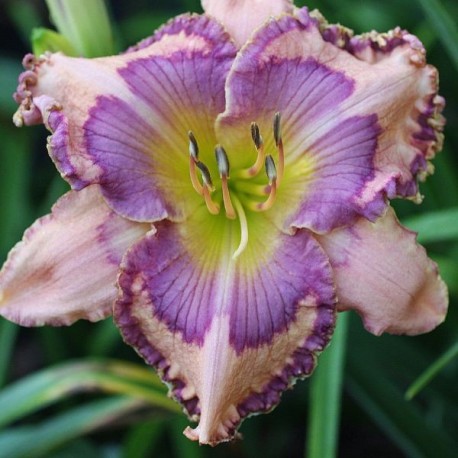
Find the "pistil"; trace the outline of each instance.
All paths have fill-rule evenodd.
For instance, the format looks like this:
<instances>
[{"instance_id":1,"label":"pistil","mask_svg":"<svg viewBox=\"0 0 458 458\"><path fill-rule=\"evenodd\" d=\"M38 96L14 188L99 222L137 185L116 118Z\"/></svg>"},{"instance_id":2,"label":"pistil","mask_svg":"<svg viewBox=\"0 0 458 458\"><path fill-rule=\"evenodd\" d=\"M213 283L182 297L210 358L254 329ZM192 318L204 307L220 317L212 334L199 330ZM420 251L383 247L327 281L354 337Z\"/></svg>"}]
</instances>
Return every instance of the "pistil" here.
<instances>
[{"instance_id":1,"label":"pistil","mask_svg":"<svg viewBox=\"0 0 458 458\"><path fill-rule=\"evenodd\" d=\"M273 135L278 154L278 166L270 154L266 154L263 140L257 122L252 122L250 127L252 140L257 151L257 157L255 162L251 167L234 171L235 183L229 188L229 177L230 166L228 156L223 147L218 144L215 148L216 161L221 184L221 193L226 217L230 219L239 218L241 230L241 242L234 255L234 259L245 249L248 239L248 229L245 208L259 213L271 209L276 199L277 189L284 174L284 153L281 126L281 114L276 111L273 121ZM206 206L211 214L216 215L220 213L220 204L213 201L212 195L214 188L209 169L199 158L199 147L193 132L188 131L189 143L189 161L191 181L194 189L204 198ZM258 178L253 182L252 178L257 177L263 165L268 178L268 184L262 184ZM198 176L197 168L201 174L201 180Z\"/></svg>"},{"instance_id":2,"label":"pistil","mask_svg":"<svg viewBox=\"0 0 458 458\"><path fill-rule=\"evenodd\" d=\"M244 251L247 246L249 237L248 229L248 225L246 215L243 206L238 198L234 195L234 204L240 223L241 237L239 245L235 252L233 254L232 259L234 260Z\"/></svg>"}]
</instances>

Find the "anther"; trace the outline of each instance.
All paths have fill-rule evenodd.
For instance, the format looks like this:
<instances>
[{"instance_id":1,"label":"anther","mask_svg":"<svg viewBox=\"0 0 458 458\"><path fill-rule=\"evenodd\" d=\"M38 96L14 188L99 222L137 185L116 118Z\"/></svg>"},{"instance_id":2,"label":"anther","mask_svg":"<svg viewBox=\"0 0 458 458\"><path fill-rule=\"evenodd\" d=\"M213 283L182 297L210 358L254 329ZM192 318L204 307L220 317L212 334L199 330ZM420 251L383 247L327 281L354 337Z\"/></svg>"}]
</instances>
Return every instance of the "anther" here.
<instances>
[{"instance_id":1,"label":"anther","mask_svg":"<svg viewBox=\"0 0 458 458\"><path fill-rule=\"evenodd\" d=\"M262 169L265 158L264 144L263 139L260 133L259 127L256 122L252 122L250 127L251 129L251 136L256 148L257 152L257 157L255 163L251 167L242 170L237 173L237 177L244 178L251 178L257 175Z\"/></svg>"},{"instance_id":2,"label":"anther","mask_svg":"<svg viewBox=\"0 0 458 458\"><path fill-rule=\"evenodd\" d=\"M280 142L282 138L281 133L281 116L280 112L276 112L274 116L273 127L275 143L278 148Z\"/></svg>"},{"instance_id":3,"label":"anther","mask_svg":"<svg viewBox=\"0 0 458 458\"><path fill-rule=\"evenodd\" d=\"M219 213L219 205L213 201L211 197L211 193L214 189L210 173L207 167L202 162L198 161L196 165L201 172L203 184L202 189L202 194L204 198L206 205L208 209L211 214L215 215Z\"/></svg>"},{"instance_id":4,"label":"anther","mask_svg":"<svg viewBox=\"0 0 458 458\"><path fill-rule=\"evenodd\" d=\"M259 127L256 122L252 122L251 125L251 134L254 144L255 142L256 149L258 149L261 147L262 143L262 136L261 138Z\"/></svg>"},{"instance_id":5,"label":"anther","mask_svg":"<svg viewBox=\"0 0 458 458\"><path fill-rule=\"evenodd\" d=\"M205 164L199 161L195 163L197 164L196 165L199 169L201 173L203 184L204 182L204 187L207 188L212 192L214 191L214 187L213 184L209 170Z\"/></svg>"},{"instance_id":6,"label":"anther","mask_svg":"<svg viewBox=\"0 0 458 458\"><path fill-rule=\"evenodd\" d=\"M229 161L226 153L224 149L221 145L217 145L215 148L215 155L217 163L219 173L221 178L224 176L228 177L229 175Z\"/></svg>"},{"instance_id":7,"label":"anther","mask_svg":"<svg viewBox=\"0 0 458 458\"><path fill-rule=\"evenodd\" d=\"M272 185L273 182L277 180L277 172L276 168L275 163L271 155L268 155L265 160L265 164L266 174L269 180L269 184Z\"/></svg>"},{"instance_id":8,"label":"anther","mask_svg":"<svg viewBox=\"0 0 458 458\"><path fill-rule=\"evenodd\" d=\"M189 146L189 161L190 177L192 185L195 190L198 194L203 194L203 188L199 181L197 176L196 165L198 162L198 155L199 151L197 142L191 130L190 132L189 130L188 135L190 141Z\"/></svg>"},{"instance_id":9,"label":"anther","mask_svg":"<svg viewBox=\"0 0 458 458\"><path fill-rule=\"evenodd\" d=\"M265 160L265 169L269 182L269 195L267 199L263 202L259 203L250 203L249 206L252 210L259 212L269 210L273 205L276 197L277 183L277 171L274 160L271 155L268 155Z\"/></svg>"},{"instance_id":10,"label":"anther","mask_svg":"<svg viewBox=\"0 0 458 458\"><path fill-rule=\"evenodd\" d=\"M278 171L277 184L279 184L283 176L284 170L284 152L282 136L281 127L281 116L280 112L276 112L274 116L273 125L273 130L275 142L278 152Z\"/></svg>"},{"instance_id":11,"label":"anther","mask_svg":"<svg viewBox=\"0 0 458 458\"><path fill-rule=\"evenodd\" d=\"M188 136L190 141L189 146L189 151L190 155L194 160L196 162L198 161L198 157L199 151L198 144L192 131L188 131Z\"/></svg>"},{"instance_id":12,"label":"anther","mask_svg":"<svg viewBox=\"0 0 458 458\"><path fill-rule=\"evenodd\" d=\"M222 184L223 203L225 208L226 216L231 219L236 219L236 213L232 204L228 185L229 171L230 167L228 158L226 153L224 149L220 144L215 147L215 155L220 176Z\"/></svg>"}]
</instances>

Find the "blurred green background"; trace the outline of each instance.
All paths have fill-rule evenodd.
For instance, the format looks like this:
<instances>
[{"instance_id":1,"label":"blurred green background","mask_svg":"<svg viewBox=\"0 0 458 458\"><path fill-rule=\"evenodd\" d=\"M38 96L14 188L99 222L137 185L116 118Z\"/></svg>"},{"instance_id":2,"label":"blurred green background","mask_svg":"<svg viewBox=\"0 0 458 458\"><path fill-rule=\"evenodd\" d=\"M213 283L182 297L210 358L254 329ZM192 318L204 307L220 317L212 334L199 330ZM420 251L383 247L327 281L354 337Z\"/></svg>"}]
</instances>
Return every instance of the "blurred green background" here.
<instances>
[{"instance_id":1,"label":"blurred green background","mask_svg":"<svg viewBox=\"0 0 458 458\"><path fill-rule=\"evenodd\" d=\"M186 440L181 433L188 422L164 396L164 390L150 370L145 367L133 350L125 345L110 320L94 324L81 322L69 328L20 329L0 318L0 457L157 457L304 457L310 440L309 423L323 412L325 422L339 411L326 411L326 389L317 397L321 384L310 394L310 381L299 382L293 391L287 392L274 412L249 419L240 428L245 439L213 448L199 446ZM421 188L425 198L421 207L406 201L394 203L403 223L420 232L419 239L438 263L450 289L451 305L447 321L431 334L415 337L373 336L365 332L358 317L350 316L344 370L340 430L337 436L323 428L320 433L323 441L335 442L339 457L458 457L458 358L457 329L458 261L458 74L458 3L454 0L389 0L382 2L375 0L310 0L306 6L320 9L330 22L339 22L360 33L373 29L385 31L398 25L419 36L428 50L428 61L440 69L441 93L447 100L445 114L447 121L445 147L435 161L436 172ZM5 260L8 251L22 236L22 231L38 217L48 212L52 204L66 189L47 156L45 141L47 134L43 126L18 129L10 122L16 106L11 96L15 89L23 55L31 50L30 39L32 28L52 27L44 0L0 0L0 261ZM168 18L185 11L201 12L200 3L194 0L132 1L113 0L107 5L114 25L115 47L119 51L149 35ZM405 400L406 389L432 364L435 377L411 400ZM326 370L318 381L325 380L332 386L339 371ZM315 452L315 457L333 456Z\"/></svg>"}]
</instances>

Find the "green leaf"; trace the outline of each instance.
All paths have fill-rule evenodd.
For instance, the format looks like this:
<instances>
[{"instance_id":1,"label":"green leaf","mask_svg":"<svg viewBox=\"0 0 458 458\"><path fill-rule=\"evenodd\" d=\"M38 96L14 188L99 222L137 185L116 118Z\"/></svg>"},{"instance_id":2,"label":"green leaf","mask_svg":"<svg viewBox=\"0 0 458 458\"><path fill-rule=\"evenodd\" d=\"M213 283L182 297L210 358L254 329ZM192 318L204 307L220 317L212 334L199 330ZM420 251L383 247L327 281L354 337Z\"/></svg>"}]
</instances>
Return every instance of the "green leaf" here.
<instances>
[{"instance_id":1,"label":"green leaf","mask_svg":"<svg viewBox=\"0 0 458 458\"><path fill-rule=\"evenodd\" d=\"M49 456L49 452L70 440L110 424L119 419L123 419L128 414L140 409L145 404L139 399L124 397L114 397L109 399L99 400L76 408L33 427L18 427L7 430L0 434L0 458L33 458Z\"/></svg>"},{"instance_id":2,"label":"green leaf","mask_svg":"<svg viewBox=\"0 0 458 458\"><path fill-rule=\"evenodd\" d=\"M17 240L18 235L27 223L27 218L30 211L27 200L26 187L29 170L28 162L30 145L30 138L20 131L12 127L0 124L0 136L2 143L0 150L0 232L0 263L6 253ZM12 351L18 330L17 326L0 318L0 386L2 386L7 378L11 362ZM17 66L0 58L0 66L2 70L0 74L0 88L4 87L1 83L8 83L6 87L10 86L11 73ZM7 65L2 67L3 62ZM17 134L13 137L13 132Z\"/></svg>"},{"instance_id":3,"label":"green leaf","mask_svg":"<svg viewBox=\"0 0 458 458\"><path fill-rule=\"evenodd\" d=\"M168 425L171 433L171 437L173 446L174 454L177 458L199 458L203 456L203 450L201 446L196 442L190 441L183 435L183 431L189 424L188 420L183 416L175 418L171 421L169 421Z\"/></svg>"},{"instance_id":4,"label":"green leaf","mask_svg":"<svg viewBox=\"0 0 458 458\"><path fill-rule=\"evenodd\" d=\"M441 429L435 428L433 424L429 423L424 413L419 410L416 405L405 400L403 394L373 361L373 354L363 349L360 351L353 351L352 357L348 359L348 376L346 385L354 399L368 415L404 452L408 457L430 457L455 458L458 444Z\"/></svg>"},{"instance_id":5,"label":"green leaf","mask_svg":"<svg viewBox=\"0 0 458 458\"><path fill-rule=\"evenodd\" d=\"M440 274L442 278L447 285L450 293L458 296L458 259L432 255L432 258L438 263L439 267Z\"/></svg>"},{"instance_id":6,"label":"green leaf","mask_svg":"<svg viewBox=\"0 0 458 458\"><path fill-rule=\"evenodd\" d=\"M0 323L0 387L4 385L8 374L8 370L10 366L10 362L13 349L16 338L18 331L18 326L12 323L2 319Z\"/></svg>"},{"instance_id":7,"label":"green leaf","mask_svg":"<svg viewBox=\"0 0 458 458\"><path fill-rule=\"evenodd\" d=\"M342 384L349 313L341 313L338 317L338 323L331 344L319 358L318 365L311 379L310 386L310 409L308 430L306 438L307 442L306 453L306 458L333 458L337 456L337 450L339 431Z\"/></svg>"},{"instance_id":8,"label":"green leaf","mask_svg":"<svg viewBox=\"0 0 458 458\"><path fill-rule=\"evenodd\" d=\"M139 424L132 428L124 442L123 452L122 454L123 458L133 458L153 456L153 452L155 447L158 443L164 430L165 424L158 418Z\"/></svg>"},{"instance_id":9,"label":"green leaf","mask_svg":"<svg viewBox=\"0 0 458 458\"><path fill-rule=\"evenodd\" d=\"M425 13L427 19L436 31L441 41L443 46L448 54L454 65L456 70L458 70L458 49L457 45L458 41L458 28L455 20L451 14L449 14L443 5L440 0L418 0Z\"/></svg>"},{"instance_id":10,"label":"green leaf","mask_svg":"<svg viewBox=\"0 0 458 458\"><path fill-rule=\"evenodd\" d=\"M12 96L17 86L18 76L22 69L20 64L20 60L15 60L4 56L0 56L0 69L1 67L0 76L0 114L5 116L10 119L17 108L17 105ZM2 141L6 135L2 133Z\"/></svg>"},{"instance_id":11,"label":"green leaf","mask_svg":"<svg viewBox=\"0 0 458 458\"><path fill-rule=\"evenodd\" d=\"M43 28L33 28L31 38L33 52L37 57L43 54L47 51L52 52L56 52L60 51L69 56L77 56L78 53L67 38L61 34L49 29Z\"/></svg>"},{"instance_id":12,"label":"green leaf","mask_svg":"<svg viewBox=\"0 0 458 458\"><path fill-rule=\"evenodd\" d=\"M452 208L450 209L427 213L407 219L403 222L408 228L418 232L418 241L421 243L427 243L454 240L458 240L458 208Z\"/></svg>"},{"instance_id":13,"label":"green leaf","mask_svg":"<svg viewBox=\"0 0 458 458\"><path fill-rule=\"evenodd\" d=\"M163 408L173 412L180 412L181 410L177 403L167 397L165 388L156 375L150 370L134 364L112 360L101 360L97 361L76 361L40 371L9 386L0 392L0 427L8 424L46 406L80 392L99 390L108 393L125 394L131 397L142 400L145 404Z\"/></svg>"},{"instance_id":14,"label":"green leaf","mask_svg":"<svg viewBox=\"0 0 458 458\"><path fill-rule=\"evenodd\" d=\"M122 339L118 329L113 324L112 319L108 319L99 322L94 326L90 337L86 343L86 353L91 355L94 357L104 357L110 354L118 343L122 343Z\"/></svg>"},{"instance_id":15,"label":"green leaf","mask_svg":"<svg viewBox=\"0 0 458 458\"><path fill-rule=\"evenodd\" d=\"M149 13L145 13L128 17L124 19L119 23L118 27L122 35L131 45L153 34L155 30L170 19L170 12L166 11L165 12L156 10L148 14Z\"/></svg>"},{"instance_id":16,"label":"green leaf","mask_svg":"<svg viewBox=\"0 0 458 458\"><path fill-rule=\"evenodd\" d=\"M5 126L0 124L0 136L2 143L0 150L0 199L1 203L0 208L0 249L2 254L7 252L11 247L18 240L18 236L29 222L29 217L30 211L27 193L27 187L30 170L30 155L31 143L30 138L25 130L19 130L13 127Z\"/></svg>"},{"instance_id":17,"label":"green leaf","mask_svg":"<svg viewBox=\"0 0 458 458\"><path fill-rule=\"evenodd\" d=\"M412 399L424 388L430 383L433 378L449 364L452 360L458 356L458 341L454 345L439 358L415 381L411 385L406 392L405 397L408 401Z\"/></svg>"},{"instance_id":18,"label":"green leaf","mask_svg":"<svg viewBox=\"0 0 458 458\"><path fill-rule=\"evenodd\" d=\"M66 37L78 54L87 57L97 57L101 56L112 55L114 51L113 37L109 17L103 0L45 0L50 11L52 20L61 34Z\"/></svg>"},{"instance_id":19,"label":"green leaf","mask_svg":"<svg viewBox=\"0 0 458 458\"><path fill-rule=\"evenodd\" d=\"M23 43L28 45L31 31L35 27L42 25L42 16L40 13L40 4L37 2L31 2L27 0L15 0L13 1L6 1L2 2L2 6L10 19L14 24L22 39L23 39ZM11 46L11 41L15 39L13 34L8 44ZM3 11L2 12L2 19L4 18Z\"/></svg>"}]
</instances>

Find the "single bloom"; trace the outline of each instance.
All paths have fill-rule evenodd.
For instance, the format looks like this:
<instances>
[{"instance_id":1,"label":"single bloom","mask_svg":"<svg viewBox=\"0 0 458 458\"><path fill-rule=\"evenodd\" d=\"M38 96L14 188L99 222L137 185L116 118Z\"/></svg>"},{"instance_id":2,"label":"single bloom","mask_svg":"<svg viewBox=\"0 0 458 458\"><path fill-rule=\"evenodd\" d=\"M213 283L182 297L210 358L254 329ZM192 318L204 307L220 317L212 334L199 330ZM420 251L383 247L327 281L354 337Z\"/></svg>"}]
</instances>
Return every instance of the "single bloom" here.
<instances>
[{"instance_id":1,"label":"single bloom","mask_svg":"<svg viewBox=\"0 0 458 458\"><path fill-rule=\"evenodd\" d=\"M203 15L187 14L176 17L147 39L118 56L93 59L71 58L58 53L26 58L15 97L20 107L14 118L16 125L43 123L52 133L48 141L49 155L73 189L58 201L50 215L37 220L11 252L0 274L0 314L24 326L68 325L80 318L97 320L112 314L124 338L159 373L196 426L183 432L191 439L212 445L233 438L241 421L250 414L269 411L278 403L282 392L313 371L318 355L331 340L337 311L357 310L369 331L414 334L430 331L445 319L448 294L435 265L416 242L415 234L400 225L388 201L397 197L420 201L418 182L432 172L430 161L441 147L444 100L438 94L437 70L426 64L424 48L416 37L399 28L384 34L371 33L358 36L339 25L329 25L319 13L296 8L287 0L235 0L229 1L203 0Z\"/></svg>"}]
</instances>

